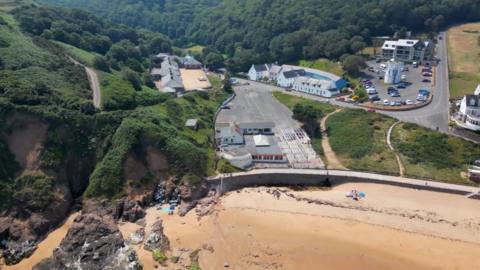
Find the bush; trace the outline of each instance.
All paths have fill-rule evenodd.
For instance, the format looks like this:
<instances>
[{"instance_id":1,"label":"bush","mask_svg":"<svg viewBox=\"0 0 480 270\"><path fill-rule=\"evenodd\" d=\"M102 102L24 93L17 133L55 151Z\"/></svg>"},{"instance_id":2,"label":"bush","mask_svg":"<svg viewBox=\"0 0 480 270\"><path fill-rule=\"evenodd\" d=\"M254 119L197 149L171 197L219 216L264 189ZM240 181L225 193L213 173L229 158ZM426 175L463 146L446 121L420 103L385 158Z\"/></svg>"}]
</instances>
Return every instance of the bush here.
<instances>
[{"instance_id":1,"label":"bush","mask_svg":"<svg viewBox=\"0 0 480 270\"><path fill-rule=\"evenodd\" d=\"M108 62L104 57L100 56L95 56L93 60L93 67L98 70L100 70L106 72L110 72L110 67Z\"/></svg>"},{"instance_id":2,"label":"bush","mask_svg":"<svg viewBox=\"0 0 480 270\"><path fill-rule=\"evenodd\" d=\"M5 48L10 46L9 42L2 37L0 37L0 48Z\"/></svg>"},{"instance_id":3,"label":"bush","mask_svg":"<svg viewBox=\"0 0 480 270\"><path fill-rule=\"evenodd\" d=\"M138 91L142 89L142 83L137 73L129 69L125 69L122 73L122 78L125 80L129 81L130 83L136 91Z\"/></svg>"},{"instance_id":4,"label":"bush","mask_svg":"<svg viewBox=\"0 0 480 270\"><path fill-rule=\"evenodd\" d=\"M155 250L152 252L152 256L154 260L162 264L166 262L168 258L163 251L159 250Z\"/></svg>"},{"instance_id":5,"label":"bush","mask_svg":"<svg viewBox=\"0 0 480 270\"><path fill-rule=\"evenodd\" d=\"M38 174L34 175L25 175L19 178L15 182L15 192L13 196L17 203L22 206L26 209L33 211L43 211L46 207L50 205L54 197L53 188L53 178L47 176L42 174Z\"/></svg>"},{"instance_id":6,"label":"bush","mask_svg":"<svg viewBox=\"0 0 480 270\"><path fill-rule=\"evenodd\" d=\"M218 172L223 173L232 173L241 171L237 168L231 165L227 160L223 159L219 160L217 167Z\"/></svg>"}]
</instances>

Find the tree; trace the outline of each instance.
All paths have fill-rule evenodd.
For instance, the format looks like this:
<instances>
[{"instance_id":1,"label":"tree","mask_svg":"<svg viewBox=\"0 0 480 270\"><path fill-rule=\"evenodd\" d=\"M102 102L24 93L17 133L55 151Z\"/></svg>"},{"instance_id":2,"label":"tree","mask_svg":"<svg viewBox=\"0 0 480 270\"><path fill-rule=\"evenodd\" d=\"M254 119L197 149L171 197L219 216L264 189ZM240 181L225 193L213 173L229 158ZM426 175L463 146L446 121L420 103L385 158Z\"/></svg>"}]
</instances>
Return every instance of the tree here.
<instances>
[{"instance_id":1,"label":"tree","mask_svg":"<svg viewBox=\"0 0 480 270\"><path fill-rule=\"evenodd\" d=\"M224 63L224 60L222 55L218 53L212 52L210 52L205 58L205 64L209 69L214 70L215 70L222 67Z\"/></svg>"},{"instance_id":2,"label":"tree","mask_svg":"<svg viewBox=\"0 0 480 270\"><path fill-rule=\"evenodd\" d=\"M228 71L225 75L223 82L223 87L224 91L228 93L232 93L233 91L233 89L231 81L231 76L229 72Z\"/></svg>"},{"instance_id":3,"label":"tree","mask_svg":"<svg viewBox=\"0 0 480 270\"><path fill-rule=\"evenodd\" d=\"M0 69L3 69L4 67L4 62L2 58L0 56Z\"/></svg>"},{"instance_id":4,"label":"tree","mask_svg":"<svg viewBox=\"0 0 480 270\"><path fill-rule=\"evenodd\" d=\"M125 69L122 73L122 77L126 80L130 82L134 89L138 91L142 89L142 86L141 81L137 73L129 69Z\"/></svg>"},{"instance_id":5,"label":"tree","mask_svg":"<svg viewBox=\"0 0 480 270\"><path fill-rule=\"evenodd\" d=\"M100 70L106 72L110 72L110 67L108 62L104 57L100 56L95 56L93 60L93 67L98 70Z\"/></svg>"},{"instance_id":6,"label":"tree","mask_svg":"<svg viewBox=\"0 0 480 270\"><path fill-rule=\"evenodd\" d=\"M367 66L363 57L355 55L349 55L344 58L344 59L342 64L343 68L348 74L353 75L358 75L361 69L363 69Z\"/></svg>"},{"instance_id":7,"label":"tree","mask_svg":"<svg viewBox=\"0 0 480 270\"><path fill-rule=\"evenodd\" d=\"M320 109L316 108L311 105L306 105L299 103L298 103L294 106L293 113L293 118L303 123L305 129L310 136L314 138L319 127L318 119L322 117L322 112Z\"/></svg>"}]
</instances>

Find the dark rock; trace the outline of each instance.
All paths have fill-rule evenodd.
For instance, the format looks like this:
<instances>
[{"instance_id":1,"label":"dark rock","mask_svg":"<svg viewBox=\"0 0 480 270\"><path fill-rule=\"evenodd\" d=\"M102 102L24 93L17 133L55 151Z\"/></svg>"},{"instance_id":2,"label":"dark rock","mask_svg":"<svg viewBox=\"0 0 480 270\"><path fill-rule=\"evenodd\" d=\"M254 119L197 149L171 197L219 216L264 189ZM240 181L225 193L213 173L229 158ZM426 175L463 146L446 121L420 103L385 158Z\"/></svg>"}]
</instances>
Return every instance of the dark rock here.
<instances>
[{"instance_id":1,"label":"dark rock","mask_svg":"<svg viewBox=\"0 0 480 270\"><path fill-rule=\"evenodd\" d=\"M64 269L88 269L94 270L107 269L118 262L119 250L124 248L124 242L121 234L114 220L111 216L101 216L93 214L83 214L75 219L75 222L70 229L66 236L62 241L58 249L55 250L52 257L43 261L33 268L37 270ZM128 269L126 268L116 268L119 269Z\"/></svg>"},{"instance_id":2,"label":"dark rock","mask_svg":"<svg viewBox=\"0 0 480 270\"><path fill-rule=\"evenodd\" d=\"M122 216L123 221L134 222L135 222L140 219L145 217L146 214L139 201L127 199L126 198L123 202L122 210L123 209L121 216Z\"/></svg>"},{"instance_id":3,"label":"dark rock","mask_svg":"<svg viewBox=\"0 0 480 270\"><path fill-rule=\"evenodd\" d=\"M7 242L6 247L6 248L3 252L3 257L7 265L10 265L19 263L23 258L28 257L36 250L37 246L35 242L31 240L30 240L25 241L20 243L18 242Z\"/></svg>"},{"instance_id":4,"label":"dark rock","mask_svg":"<svg viewBox=\"0 0 480 270\"><path fill-rule=\"evenodd\" d=\"M169 241L167 237L164 233L164 229L161 220L158 220L152 225L151 232L146 239L144 243L144 248L147 250L151 251L156 250L160 250L164 251L169 249L170 247L169 245Z\"/></svg>"}]
</instances>

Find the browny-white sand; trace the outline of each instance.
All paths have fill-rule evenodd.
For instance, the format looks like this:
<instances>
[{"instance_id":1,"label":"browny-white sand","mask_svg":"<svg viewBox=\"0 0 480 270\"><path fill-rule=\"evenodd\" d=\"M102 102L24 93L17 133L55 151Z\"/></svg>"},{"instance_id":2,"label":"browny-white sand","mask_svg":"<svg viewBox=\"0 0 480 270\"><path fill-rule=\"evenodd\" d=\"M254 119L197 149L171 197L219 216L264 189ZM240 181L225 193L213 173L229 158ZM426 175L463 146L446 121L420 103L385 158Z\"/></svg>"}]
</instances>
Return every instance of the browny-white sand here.
<instances>
[{"instance_id":1,"label":"browny-white sand","mask_svg":"<svg viewBox=\"0 0 480 270\"><path fill-rule=\"evenodd\" d=\"M207 89L212 87L205 72L201 69L180 69L181 77L184 84L184 87L186 91L192 91L198 89ZM205 77L206 81L202 81L198 80Z\"/></svg>"},{"instance_id":2,"label":"browny-white sand","mask_svg":"<svg viewBox=\"0 0 480 270\"><path fill-rule=\"evenodd\" d=\"M152 208L148 212L147 223L152 223L158 215L164 219L165 231L170 240L173 254L183 250L201 249L199 262L203 270L222 269L226 261L231 269L478 269L480 254L480 201L471 200L460 196L373 184L346 184L329 191L291 191L284 188L278 200L271 194L272 188L245 189L240 192L233 192L223 197L215 212L198 220L194 210L185 217L169 216ZM368 195L364 200L354 202L344 196L352 187L363 191ZM308 203L304 198L316 199L318 203ZM154 269L149 263L144 261L145 269ZM172 266L164 269L176 269Z\"/></svg>"}]
</instances>

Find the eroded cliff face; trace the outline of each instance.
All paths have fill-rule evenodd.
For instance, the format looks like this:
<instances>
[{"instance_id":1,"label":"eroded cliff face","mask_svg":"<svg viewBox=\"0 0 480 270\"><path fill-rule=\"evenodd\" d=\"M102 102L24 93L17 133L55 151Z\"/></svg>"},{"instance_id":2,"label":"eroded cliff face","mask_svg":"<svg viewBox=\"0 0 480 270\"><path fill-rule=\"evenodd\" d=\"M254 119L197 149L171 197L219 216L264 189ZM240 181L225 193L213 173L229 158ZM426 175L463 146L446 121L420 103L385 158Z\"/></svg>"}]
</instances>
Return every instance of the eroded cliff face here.
<instances>
[{"instance_id":1,"label":"eroded cliff face","mask_svg":"<svg viewBox=\"0 0 480 270\"><path fill-rule=\"evenodd\" d=\"M33 252L36 246L36 242L44 237L48 232L59 224L68 216L75 197L83 191L88 183L88 171L91 166L71 153L67 152L55 167L45 164L48 158L47 154L49 138L53 134L61 138L72 135L65 128L52 126L38 116L29 113L19 112L13 112L6 117L5 122L6 131L2 135L19 166L14 182L11 186L10 208L0 215L0 237L3 250L3 256L7 264L12 264L16 263Z\"/></svg>"}]
</instances>

